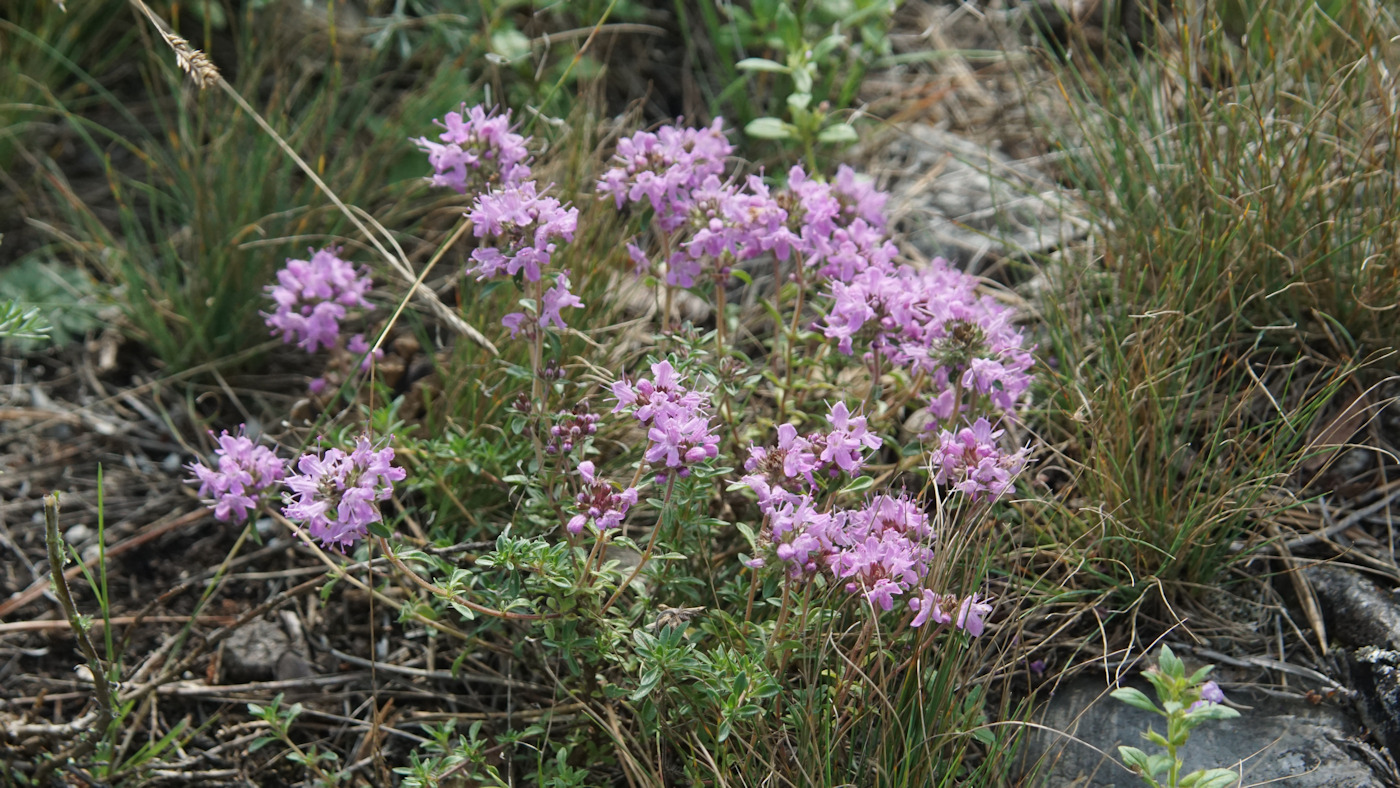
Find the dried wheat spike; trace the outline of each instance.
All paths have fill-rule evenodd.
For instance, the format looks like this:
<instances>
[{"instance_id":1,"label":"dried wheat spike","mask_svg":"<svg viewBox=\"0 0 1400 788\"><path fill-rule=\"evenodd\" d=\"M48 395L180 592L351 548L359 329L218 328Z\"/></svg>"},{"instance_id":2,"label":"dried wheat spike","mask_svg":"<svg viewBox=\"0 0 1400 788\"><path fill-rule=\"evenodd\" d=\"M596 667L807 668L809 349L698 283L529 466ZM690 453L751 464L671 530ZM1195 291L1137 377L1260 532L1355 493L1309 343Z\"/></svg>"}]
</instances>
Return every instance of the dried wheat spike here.
<instances>
[{"instance_id":1,"label":"dried wheat spike","mask_svg":"<svg viewBox=\"0 0 1400 788\"><path fill-rule=\"evenodd\" d=\"M204 89L216 83L219 77L218 69L201 50L194 48L182 37L160 30L162 37L175 53L179 67L189 74L199 88Z\"/></svg>"}]
</instances>

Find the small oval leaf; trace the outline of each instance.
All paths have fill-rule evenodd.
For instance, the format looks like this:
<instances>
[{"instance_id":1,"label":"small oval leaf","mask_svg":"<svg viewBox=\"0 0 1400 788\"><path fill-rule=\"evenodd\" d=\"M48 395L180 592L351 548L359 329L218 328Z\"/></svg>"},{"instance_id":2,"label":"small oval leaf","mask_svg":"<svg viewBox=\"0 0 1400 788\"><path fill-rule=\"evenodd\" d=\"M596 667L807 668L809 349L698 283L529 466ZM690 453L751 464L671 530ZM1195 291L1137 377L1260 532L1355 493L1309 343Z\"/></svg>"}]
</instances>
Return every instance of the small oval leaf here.
<instances>
[{"instance_id":1,"label":"small oval leaf","mask_svg":"<svg viewBox=\"0 0 1400 788\"><path fill-rule=\"evenodd\" d=\"M790 126L779 119L771 117L761 117L750 122L745 128L745 133L754 138L776 140L787 139L792 136Z\"/></svg>"},{"instance_id":2,"label":"small oval leaf","mask_svg":"<svg viewBox=\"0 0 1400 788\"><path fill-rule=\"evenodd\" d=\"M844 123L838 123L823 129L818 135L818 141L825 143L851 143L858 140L858 135L856 131L850 124Z\"/></svg>"},{"instance_id":3,"label":"small oval leaf","mask_svg":"<svg viewBox=\"0 0 1400 788\"><path fill-rule=\"evenodd\" d=\"M775 61L764 58L753 57L742 60L735 64L735 68L744 71L754 71L778 73L791 73L791 68Z\"/></svg>"}]
</instances>

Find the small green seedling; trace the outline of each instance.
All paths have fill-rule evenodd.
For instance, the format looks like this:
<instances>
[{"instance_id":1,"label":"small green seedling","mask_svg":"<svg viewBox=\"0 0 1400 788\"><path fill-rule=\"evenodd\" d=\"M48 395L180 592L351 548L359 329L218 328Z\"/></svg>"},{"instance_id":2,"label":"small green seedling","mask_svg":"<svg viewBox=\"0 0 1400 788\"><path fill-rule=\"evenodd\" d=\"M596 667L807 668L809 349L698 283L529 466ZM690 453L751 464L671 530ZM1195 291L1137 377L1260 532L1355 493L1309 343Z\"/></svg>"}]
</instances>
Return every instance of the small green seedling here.
<instances>
[{"instance_id":1,"label":"small green seedling","mask_svg":"<svg viewBox=\"0 0 1400 788\"><path fill-rule=\"evenodd\" d=\"M1112 693L1113 697L1134 707L1162 715L1167 718L1167 732L1165 736L1150 728L1142 735L1145 739L1166 749L1165 753L1149 755L1137 747L1119 746L1120 757L1126 766L1156 788L1224 788L1238 781L1240 775L1228 769L1201 769L1182 776L1183 762L1178 752L1186 743L1193 729L1206 721L1230 719L1240 716L1235 709L1223 705L1224 695L1214 681L1205 681L1214 666L1206 666L1187 676L1183 662L1164 644L1157 666L1144 671L1143 675L1155 687L1160 706L1136 688L1120 688Z\"/></svg>"}]
</instances>

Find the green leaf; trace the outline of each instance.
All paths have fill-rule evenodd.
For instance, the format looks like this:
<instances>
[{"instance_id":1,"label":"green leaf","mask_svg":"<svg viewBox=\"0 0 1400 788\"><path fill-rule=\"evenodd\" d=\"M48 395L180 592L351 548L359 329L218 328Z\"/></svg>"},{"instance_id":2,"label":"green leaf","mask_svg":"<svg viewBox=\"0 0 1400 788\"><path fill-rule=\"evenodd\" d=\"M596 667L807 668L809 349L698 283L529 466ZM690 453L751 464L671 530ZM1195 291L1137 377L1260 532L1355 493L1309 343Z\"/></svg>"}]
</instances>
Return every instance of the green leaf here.
<instances>
[{"instance_id":1,"label":"green leaf","mask_svg":"<svg viewBox=\"0 0 1400 788\"><path fill-rule=\"evenodd\" d=\"M843 144L852 143L859 139L856 130L849 123L837 123L824 129L819 133L817 138L819 142L835 144L839 143Z\"/></svg>"},{"instance_id":2,"label":"green leaf","mask_svg":"<svg viewBox=\"0 0 1400 788\"><path fill-rule=\"evenodd\" d=\"M875 481L873 477L866 476L862 476L854 479L847 485L840 490L840 494L853 494L863 492L874 487Z\"/></svg>"},{"instance_id":3,"label":"green leaf","mask_svg":"<svg viewBox=\"0 0 1400 788\"><path fill-rule=\"evenodd\" d=\"M519 31L512 28L502 30L491 35L490 40L492 51L509 62L525 57L530 54L530 39Z\"/></svg>"},{"instance_id":4,"label":"green leaf","mask_svg":"<svg viewBox=\"0 0 1400 788\"><path fill-rule=\"evenodd\" d=\"M1239 780L1239 775L1234 771L1216 768L1194 772L1182 778L1181 783L1182 788L1227 788Z\"/></svg>"},{"instance_id":5,"label":"green leaf","mask_svg":"<svg viewBox=\"0 0 1400 788\"><path fill-rule=\"evenodd\" d=\"M661 676L659 669L652 668L643 673L638 689L629 695L629 699L634 702L645 699L658 686Z\"/></svg>"},{"instance_id":6,"label":"green leaf","mask_svg":"<svg viewBox=\"0 0 1400 788\"><path fill-rule=\"evenodd\" d=\"M1203 682L1208 675L1213 671L1214 665L1208 665L1199 669L1190 676L1188 680L1189 684L1193 685L1197 685Z\"/></svg>"},{"instance_id":7,"label":"green leaf","mask_svg":"<svg viewBox=\"0 0 1400 788\"><path fill-rule=\"evenodd\" d=\"M803 111L807 110L812 100L812 95L808 92L794 92L787 97L786 102L795 119L798 119Z\"/></svg>"},{"instance_id":8,"label":"green leaf","mask_svg":"<svg viewBox=\"0 0 1400 788\"><path fill-rule=\"evenodd\" d=\"M37 340L46 338L53 327L43 318L37 308L25 308L15 301L0 302L0 339L20 339Z\"/></svg>"},{"instance_id":9,"label":"green leaf","mask_svg":"<svg viewBox=\"0 0 1400 788\"><path fill-rule=\"evenodd\" d=\"M778 118L768 117L760 117L747 124L745 128L745 133L753 138L777 140L786 139L792 137L792 127Z\"/></svg>"},{"instance_id":10,"label":"green leaf","mask_svg":"<svg viewBox=\"0 0 1400 788\"><path fill-rule=\"evenodd\" d=\"M1136 708L1161 714L1162 712L1145 694L1135 688L1121 688L1110 693L1112 697Z\"/></svg>"},{"instance_id":11,"label":"green leaf","mask_svg":"<svg viewBox=\"0 0 1400 788\"><path fill-rule=\"evenodd\" d=\"M751 57L742 60L735 64L735 68L744 71L753 71L777 73L782 73L786 74L792 72L790 67L769 59L756 57Z\"/></svg>"},{"instance_id":12,"label":"green leaf","mask_svg":"<svg viewBox=\"0 0 1400 788\"><path fill-rule=\"evenodd\" d=\"M1170 755L1164 754L1157 754L1149 757L1147 761L1147 774L1154 778L1167 772L1170 768L1173 761Z\"/></svg>"},{"instance_id":13,"label":"green leaf","mask_svg":"<svg viewBox=\"0 0 1400 788\"><path fill-rule=\"evenodd\" d=\"M792 75L794 82L794 86L797 92L805 94L812 93L814 82L813 69L810 67L803 67L794 71Z\"/></svg>"},{"instance_id":14,"label":"green leaf","mask_svg":"<svg viewBox=\"0 0 1400 788\"><path fill-rule=\"evenodd\" d=\"M1163 673L1173 678L1180 679L1185 679L1185 667L1183 662L1178 658L1174 654L1170 647L1163 644L1159 658L1159 665Z\"/></svg>"},{"instance_id":15,"label":"green leaf","mask_svg":"<svg viewBox=\"0 0 1400 788\"><path fill-rule=\"evenodd\" d=\"M797 17L787 3L783 3L778 8L776 15L776 21L777 33L782 43L788 52L799 52L803 47L801 24Z\"/></svg>"},{"instance_id":16,"label":"green leaf","mask_svg":"<svg viewBox=\"0 0 1400 788\"><path fill-rule=\"evenodd\" d=\"M1170 700L1174 697L1173 686L1173 680L1154 667L1143 672L1141 675L1153 685L1160 701L1165 702Z\"/></svg>"},{"instance_id":17,"label":"green leaf","mask_svg":"<svg viewBox=\"0 0 1400 788\"><path fill-rule=\"evenodd\" d=\"M837 48L845 44L847 40L845 35L837 33L828 36L824 38L813 47L812 54L812 59L819 62L825 61L830 54Z\"/></svg>"},{"instance_id":18,"label":"green leaf","mask_svg":"<svg viewBox=\"0 0 1400 788\"><path fill-rule=\"evenodd\" d=\"M1133 747L1119 745L1119 750L1120 758L1127 767L1140 774L1148 774L1148 757L1146 753L1140 749Z\"/></svg>"},{"instance_id":19,"label":"green leaf","mask_svg":"<svg viewBox=\"0 0 1400 788\"><path fill-rule=\"evenodd\" d=\"M1211 720L1222 720L1238 718L1240 715L1238 711L1230 707L1219 704L1209 704L1187 714L1187 721L1193 723Z\"/></svg>"},{"instance_id":20,"label":"green leaf","mask_svg":"<svg viewBox=\"0 0 1400 788\"><path fill-rule=\"evenodd\" d=\"M757 549L757 535L752 526L747 523L742 521L737 521L735 526L743 536L751 549Z\"/></svg>"}]
</instances>

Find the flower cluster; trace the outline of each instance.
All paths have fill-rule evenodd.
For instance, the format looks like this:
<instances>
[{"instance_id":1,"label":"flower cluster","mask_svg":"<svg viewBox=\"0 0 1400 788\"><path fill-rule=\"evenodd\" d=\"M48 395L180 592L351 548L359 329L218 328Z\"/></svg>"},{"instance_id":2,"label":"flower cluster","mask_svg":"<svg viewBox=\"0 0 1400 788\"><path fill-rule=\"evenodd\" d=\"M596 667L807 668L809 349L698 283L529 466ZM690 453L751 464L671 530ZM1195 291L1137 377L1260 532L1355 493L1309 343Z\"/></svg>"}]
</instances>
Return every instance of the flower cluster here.
<instances>
[{"instance_id":1,"label":"flower cluster","mask_svg":"<svg viewBox=\"0 0 1400 788\"><path fill-rule=\"evenodd\" d=\"M864 465L866 452L881 448L881 438L869 432L864 416L853 417L844 403L838 403L828 412L829 432L800 435L792 424L780 425L774 447L752 447L741 482L755 491L765 524L764 535L773 548L773 556L788 566L792 576L812 575L825 571L849 593L860 593L870 606L889 612L899 598L908 599L908 608L916 613L910 625L951 623L978 636L990 607L975 596L962 600L924 588L933 556L934 531L921 504L906 496L877 495L856 509L821 509L814 499L819 474L859 473ZM766 563L762 556L749 562L754 569ZM958 610L957 618L945 611Z\"/></svg>"},{"instance_id":2,"label":"flower cluster","mask_svg":"<svg viewBox=\"0 0 1400 788\"><path fill-rule=\"evenodd\" d=\"M266 324L287 343L294 343L308 353L314 353L323 346L330 349L340 342L340 322L345 318L349 307L373 308L364 296L372 286L367 270L358 270L350 263L339 257L339 247L328 247L313 253L309 261L290 259L277 275L278 284L266 287L276 305L274 312L264 314ZM364 344L364 336L358 335L350 341Z\"/></svg>"},{"instance_id":3,"label":"flower cluster","mask_svg":"<svg viewBox=\"0 0 1400 788\"><path fill-rule=\"evenodd\" d=\"M922 271L906 265L888 269L869 267L847 282L836 281L831 284L832 305L824 319L824 335L837 341L840 352L851 354L855 337L865 335L872 355L924 376L931 384L930 409L937 418L946 420L974 405L960 391L984 395L994 407L1011 412L1029 388L1032 360L1022 335L1011 322L1011 310L976 294L976 281L939 259Z\"/></svg>"},{"instance_id":4,"label":"flower cluster","mask_svg":"<svg viewBox=\"0 0 1400 788\"><path fill-rule=\"evenodd\" d=\"M612 391L617 403L612 412L622 412L630 408L634 417L648 430L649 445L643 458L654 467L664 467L663 475L673 471L680 477L688 476L692 466L717 456L719 436L712 432L707 406L708 395L682 385L669 360L651 364L652 379L639 379L634 383L624 378L613 383Z\"/></svg>"},{"instance_id":5,"label":"flower cluster","mask_svg":"<svg viewBox=\"0 0 1400 788\"><path fill-rule=\"evenodd\" d=\"M393 482L405 479L405 469L392 466L394 451L389 446L375 451L368 437L361 436L350 453L335 448L326 450L323 457L319 452L303 454L296 463L297 472L288 477L285 483L291 492L284 497L283 513L288 519L305 522L310 535L327 546L338 546L341 550L367 535L369 525L382 520L377 503L391 497Z\"/></svg>"},{"instance_id":6,"label":"flower cluster","mask_svg":"<svg viewBox=\"0 0 1400 788\"><path fill-rule=\"evenodd\" d=\"M875 451L881 447L882 440L868 430L865 416L852 416L844 402L839 402L831 408L827 418L832 428L827 433L814 432L802 437L792 424L779 425L777 445L770 447L751 446L745 465L746 474L741 481L755 491L766 515L771 504L794 502L799 494L809 492L816 487L815 476L820 473L835 475L840 471L855 476L864 465L863 450Z\"/></svg>"},{"instance_id":7,"label":"flower cluster","mask_svg":"<svg viewBox=\"0 0 1400 788\"><path fill-rule=\"evenodd\" d=\"M473 231L477 238L495 238L501 247L479 247L472 252L473 267L469 271L480 279L504 273L509 276L522 275L527 282L539 282L542 276L542 268L549 264L559 240L571 241L577 228L578 210L572 207L566 209L553 197L539 194L535 181L526 181L521 184L483 193L477 199L468 215L474 225Z\"/></svg>"},{"instance_id":8,"label":"flower cluster","mask_svg":"<svg viewBox=\"0 0 1400 788\"><path fill-rule=\"evenodd\" d=\"M959 600L955 595L937 593L929 589L924 589L921 595L909 600L909 608L917 613L909 624L917 628L930 620L936 625L951 623L957 629L965 630L975 638L984 633L986 621L993 609L988 599L975 593Z\"/></svg>"},{"instance_id":9,"label":"flower cluster","mask_svg":"<svg viewBox=\"0 0 1400 788\"><path fill-rule=\"evenodd\" d=\"M589 460L579 463L577 470L584 483L584 488L576 497L579 513L573 516L565 526L571 534L577 535L590 523L600 532L620 526L629 509L638 499L638 490L632 486L620 491L614 484L596 476L594 464Z\"/></svg>"},{"instance_id":10,"label":"flower cluster","mask_svg":"<svg viewBox=\"0 0 1400 788\"><path fill-rule=\"evenodd\" d=\"M597 433L598 415L590 411L586 402L575 405L571 410L560 411L556 416L556 423L549 428L549 438L544 447L546 454L569 454L582 440Z\"/></svg>"},{"instance_id":11,"label":"flower cluster","mask_svg":"<svg viewBox=\"0 0 1400 788\"><path fill-rule=\"evenodd\" d=\"M1022 334L1013 327L1010 310L977 293L977 280L938 260L924 270L894 263L898 251L888 238L884 208L887 196L859 179L849 167L841 166L832 182L813 177L798 165L790 168L783 188L771 190L761 177L724 180L724 158L731 152L718 121L705 129L665 128L621 141L611 168L598 183L598 192L612 197L619 208L630 202L650 205L669 285L690 288L708 277L722 286L735 265L769 255L778 261L796 260L812 281L829 281L831 306L820 327L844 354L853 354L858 336L870 351L861 353L908 369L928 386L930 410L941 421L978 406L961 392L980 394L1001 411L1012 411L1028 390L1032 361ZM627 252L639 271L651 264L647 251L633 242Z\"/></svg>"},{"instance_id":12,"label":"flower cluster","mask_svg":"<svg viewBox=\"0 0 1400 788\"><path fill-rule=\"evenodd\" d=\"M413 140L427 153L435 174L430 179L434 186L446 186L462 194L481 191L488 186L515 186L530 177L528 139L510 130L510 111L498 116L479 105L468 109L463 105L460 111L447 113L443 120L435 122L444 129L436 143L424 137Z\"/></svg>"},{"instance_id":13,"label":"flower cluster","mask_svg":"<svg viewBox=\"0 0 1400 788\"><path fill-rule=\"evenodd\" d=\"M247 519L249 511L255 509L262 492L282 480L285 474L285 463L268 447L255 445L252 440L244 435L244 429L241 425L237 435L231 435L225 430L216 438L219 446L215 451L216 461L214 469L198 461L187 466L199 484L199 495L211 499L214 516L220 521L242 523Z\"/></svg>"},{"instance_id":14,"label":"flower cluster","mask_svg":"<svg viewBox=\"0 0 1400 788\"><path fill-rule=\"evenodd\" d=\"M197 461L188 466L194 477L189 481L200 483L199 495L208 497L216 519L242 523L264 493L281 482L293 492L284 494L282 512L287 518L307 523L310 535L328 547L337 546L342 550L366 534L368 525L381 520L377 504L391 495L393 482L405 479L406 471L391 465L395 451L388 447L375 451L367 437L361 437L352 453L332 448L323 455L308 452L298 459L295 472L287 476L287 463L268 448L254 444L241 425L236 436L224 431L217 439L216 468Z\"/></svg>"},{"instance_id":15,"label":"flower cluster","mask_svg":"<svg viewBox=\"0 0 1400 788\"><path fill-rule=\"evenodd\" d=\"M601 178L597 187L599 192L613 196L619 210L628 202L638 203L646 200L654 210L659 227L668 232L678 229L689 217L693 191L708 179L724 174L725 160L734 149L723 134L721 118L716 118L711 126L701 129L689 129L666 125L655 132L639 132L619 142L610 168Z\"/></svg>"},{"instance_id":16,"label":"flower cluster","mask_svg":"<svg viewBox=\"0 0 1400 788\"><path fill-rule=\"evenodd\" d=\"M860 594L871 607L887 612L894 609L898 598L907 600L907 608L915 613L909 625L917 628L932 620L934 625L950 624L978 637L991 610L989 602L975 594L961 599L925 588L934 552L935 535L925 511L917 501L905 496L878 495L857 508L820 511L809 494L788 494L772 497L764 507L767 534L774 546L774 557L788 565L792 576L809 576L825 571L849 593ZM760 559L749 563L755 568L765 563Z\"/></svg>"},{"instance_id":17,"label":"flower cluster","mask_svg":"<svg viewBox=\"0 0 1400 788\"><path fill-rule=\"evenodd\" d=\"M530 286L535 321L541 329L553 325L562 331L566 326L561 309L585 306L571 290L567 271L554 273L548 280L546 271L560 243L572 241L577 228L578 209L565 206L530 178L528 139L510 131L509 112L499 116L481 106L464 108L446 115L439 144L423 138L415 140L427 152L436 173L432 182L475 197L467 216L472 221L474 235L485 243L472 251L470 273L481 279L503 275L517 278ZM502 322L516 338L533 316L518 312L506 315ZM545 281L553 282L546 290Z\"/></svg>"},{"instance_id":18,"label":"flower cluster","mask_svg":"<svg viewBox=\"0 0 1400 788\"><path fill-rule=\"evenodd\" d=\"M832 573L838 580L845 581L845 589L850 593L862 592L870 605L889 612L894 607L894 599L919 586L927 575L933 552L931 546L934 536L926 514L917 502L906 497L875 496L865 507L848 511L839 521L842 527L827 534L833 546L826 560Z\"/></svg>"},{"instance_id":19,"label":"flower cluster","mask_svg":"<svg viewBox=\"0 0 1400 788\"><path fill-rule=\"evenodd\" d=\"M856 179L853 169L842 165L833 184L810 177L800 165L789 169L786 187L774 193L760 177L724 179L726 157L733 151L723 134L720 119L700 130L667 125L655 133L643 132L620 142L610 168L597 183L599 193L612 198L619 209L629 202L649 204L666 258L668 285L691 288L707 272L722 284L736 263L770 254L782 262L794 257L820 277L845 280L868 267L888 267L897 250L885 235L884 195ZM640 271L650 263L646 252L637 244L629 244L628 253Z\"/></svg>"},{"instance_id":20,"label":"flower cluster","mask_svg":"<svg viewBox=\"0 0 1400 788\"><path fill-rule=\"evenodd\" d=\"M1023 470L1027 460L1028 447L1008 454L1000 448L999 440L1004 430L993 430L987 418L979 418L969 427L964 428L955 433L943 429L939 436L939 447L931 454L930 461L935 483L948 485L975 500L985 497L994 502L1012 488L1015 477Z\"/></svg>"}]
</instances>

